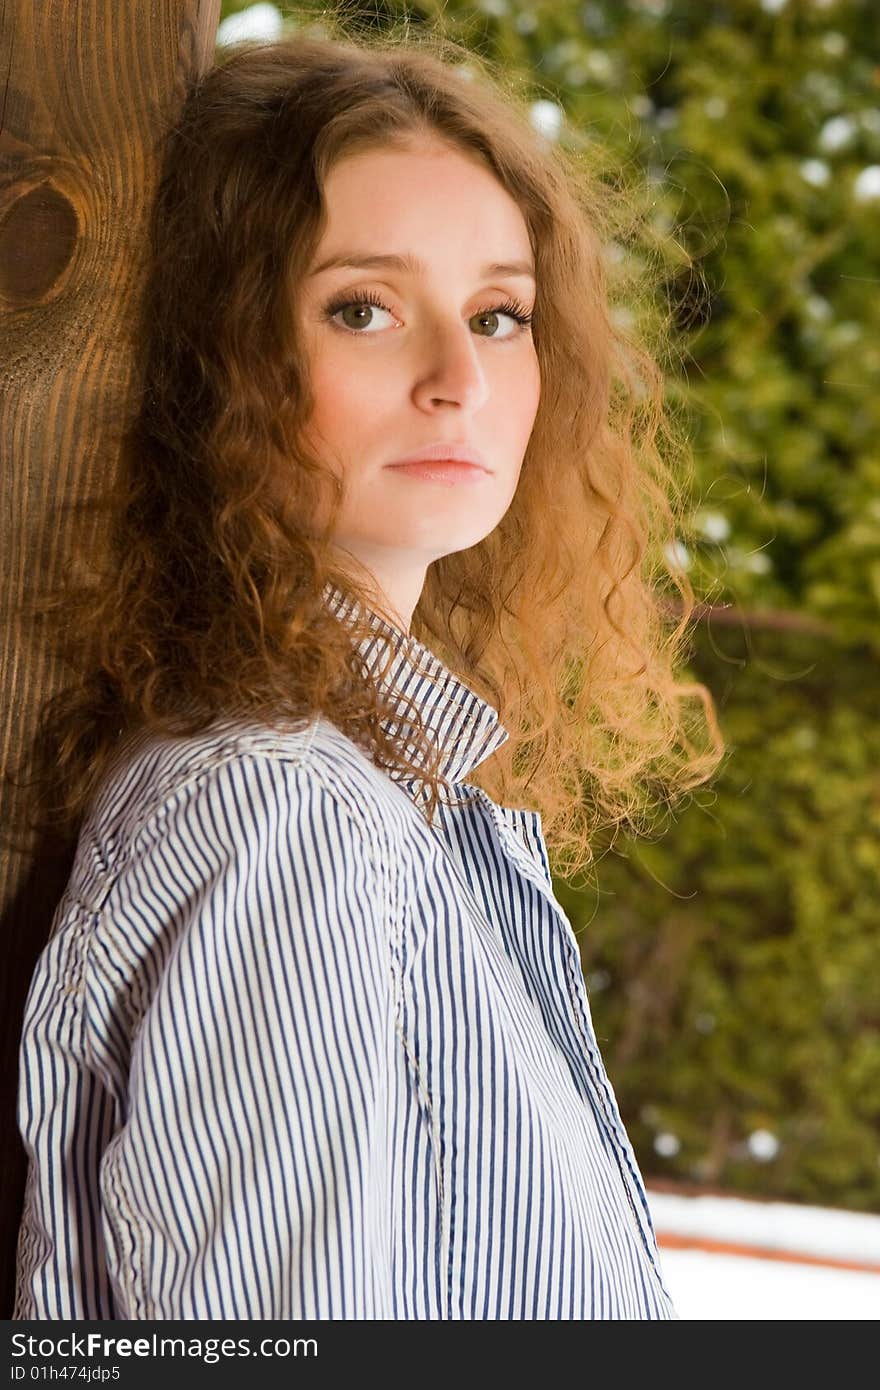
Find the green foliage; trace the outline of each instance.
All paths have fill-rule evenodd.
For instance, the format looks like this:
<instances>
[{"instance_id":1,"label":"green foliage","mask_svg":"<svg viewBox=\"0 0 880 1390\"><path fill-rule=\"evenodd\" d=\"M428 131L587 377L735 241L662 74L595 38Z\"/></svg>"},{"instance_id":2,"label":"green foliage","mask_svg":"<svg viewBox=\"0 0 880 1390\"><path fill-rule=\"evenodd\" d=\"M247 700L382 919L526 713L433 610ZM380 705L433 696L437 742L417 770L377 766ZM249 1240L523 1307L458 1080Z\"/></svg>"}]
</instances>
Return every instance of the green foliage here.
<instances>
[{"instance_id":1,"label":"green foliage","mask_svg":"<svg viewBox=\"0 0 880 1390\"><path fill-rule=\"evenodd\" d=\"M863 652L844 653L812 637L756 638L728 629L701 636L691 665L716 693L730 753L712 787L698 790L663 838L617 841L598 867L598 894L556 885L578 935L597 1031L637 1151L646 1171L701 1180L736 1190L870 1208L880 1205L877 1134L880 1121L880 1002L877 922L880 875L880 732L875 717L878 666ZM770 1131L780 1146L774 1160L756 1161L747 1144L755 1131ZM671 1135L681 1146L665 1158L653 1148L658 1135Z\"/></svg>"},{"instance_id":2,"label":"green foliage","mask_svg":"<svg viewBox=\"0 0 880 1390\"><path fill-rule=\"evenodd\" d=\"M691 669L715 693L730 754L713 786L699 790L655 838L620 836L598 864L598 893L557 882L557 892L578 931L597 1032L644 1171L796 1199L880 1210L880 651L880 36L874 0L502 0L412 4L351 0L339 10L374 30L405 19L414 29L440 15L447 33L520 75L534 99L559 104L562 139L572 148L600 144L611 176L644 183L644 232L658 237L658 305L678 326L680 356L670 365L670 400L686 417L694 451L693 522L686 559L697 592L717 613L696 630ZM320 24L321 5L280 6L292 27Z\"/></svg>"}]
</instances>

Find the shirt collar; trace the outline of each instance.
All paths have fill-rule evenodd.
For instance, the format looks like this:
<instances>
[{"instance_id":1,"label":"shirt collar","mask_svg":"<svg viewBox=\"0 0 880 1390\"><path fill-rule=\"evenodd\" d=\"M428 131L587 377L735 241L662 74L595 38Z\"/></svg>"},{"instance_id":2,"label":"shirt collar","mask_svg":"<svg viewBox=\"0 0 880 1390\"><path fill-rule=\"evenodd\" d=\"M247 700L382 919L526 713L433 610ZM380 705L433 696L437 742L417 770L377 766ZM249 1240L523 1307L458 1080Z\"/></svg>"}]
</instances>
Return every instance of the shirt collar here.
<instances>
[{"instance_id":1,"label":"shirt collar","mask_svg":"<svg viewBox=\"0 0 880 1390\"><path fill-rule=\"evenodd\" d=\"M439 776L449 784L458 783L508 739L508 730L501 724L497 710L454 674L427 646L393 626L350 594L328 580L323 591L324 602L339 620L348 623L365 613L374 635L358 640L357 647L368 674L372 675L387 696L406 695L418 706L423 723L440 751ZM408 757L417 767L424 761L405 734L402 741ZM383 720L384 732L402 737L397 721ZM383 677L378 674L390 644L394 654ZM397 705L405 719L405 708L399 699Z\"/></svg>"}]
</instances>

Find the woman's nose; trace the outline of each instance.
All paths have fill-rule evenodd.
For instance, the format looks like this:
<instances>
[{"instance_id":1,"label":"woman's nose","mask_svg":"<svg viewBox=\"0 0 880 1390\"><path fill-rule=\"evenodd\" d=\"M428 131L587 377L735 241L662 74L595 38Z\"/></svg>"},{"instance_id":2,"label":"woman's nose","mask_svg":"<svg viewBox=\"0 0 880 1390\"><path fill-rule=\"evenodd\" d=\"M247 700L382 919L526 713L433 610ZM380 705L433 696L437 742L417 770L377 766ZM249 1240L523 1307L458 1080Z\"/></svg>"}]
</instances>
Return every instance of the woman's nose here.
<instances>
[{"instance_id":1,"label":"woman's nose","mask_svg":"<svg viewBox=\"0 0 880 1390\"><path fill-rule=\"evenodd\" d=\"M426 343L416 392L431 401L439 399L450 400L471 411L478 409L487 398L489 387L474 335L467 324L458 323L426 329Z\"/></svg>"}]
</instances>

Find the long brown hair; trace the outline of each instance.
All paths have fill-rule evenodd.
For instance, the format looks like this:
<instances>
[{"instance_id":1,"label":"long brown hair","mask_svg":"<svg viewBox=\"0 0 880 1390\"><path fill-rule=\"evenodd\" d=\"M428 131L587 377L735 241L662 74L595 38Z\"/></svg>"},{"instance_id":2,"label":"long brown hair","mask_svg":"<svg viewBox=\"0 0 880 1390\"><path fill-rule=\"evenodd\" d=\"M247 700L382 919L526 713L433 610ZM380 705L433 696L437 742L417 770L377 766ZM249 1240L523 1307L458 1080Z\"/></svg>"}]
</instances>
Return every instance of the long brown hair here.
<instances>
[{"instance_id":1,"label":"long brown hair","mask_svg":"<svg viewBox=\"0 0 880 1390\"><path fill-rule=\"evenodd\" d=\"M632 825L711 776L724 752L710 695L702 684L678 678L694 595L673 551L685 528L686 447L668 412L659 359L610 313L606 250L627 226L627 196L577 155L540 135L514 82L448 38L338 35L235 46L191 90L164 143L139 329L143 350L143 392L113 489L101 500L103 554L75 567L63 591L35 606L70 664L70 683L43 706L40 736L29 755L30 822L70 829L82 817L123 734L135 727L188 736L235 709L274 723L323 713L382 765L419 774L429 788L428 816L441 792L432 745L412 714L423 761L415 768L382 724L394 712L358 664L353 647L362 630L342 627L321 602L328 580L381 612L368 577L340 571L331 544L340 483L300 437L312 404L307 363L293 327L297 288L323 230L323 183L335 161L352 152L431 134L482 158L518 204L529 228L538 281L533 330L542 383L539 408L514 499L500 524L482 542L431 564L410 630L498 710L511 738L473 777L496 800L540 809L548 842L569 875L591 861L598 828ZM321 532L306 523L326 514Z\"/></svg>"}]
</instances>

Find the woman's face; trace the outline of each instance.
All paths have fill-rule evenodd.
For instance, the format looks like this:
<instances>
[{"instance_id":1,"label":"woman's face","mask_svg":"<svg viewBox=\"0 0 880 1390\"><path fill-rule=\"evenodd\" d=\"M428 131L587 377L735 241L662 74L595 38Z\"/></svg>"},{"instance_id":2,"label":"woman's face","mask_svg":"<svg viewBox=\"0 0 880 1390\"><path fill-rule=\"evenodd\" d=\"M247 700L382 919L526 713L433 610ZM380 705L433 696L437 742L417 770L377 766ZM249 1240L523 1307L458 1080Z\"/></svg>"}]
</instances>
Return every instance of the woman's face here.
<instances>
[{"instance_id":1,"label":"woman's face","mask_svg":"<svg viewBox=\"0 0 880 1390\"><path fill-rule=\"evenodd\" d=\"M346 499L335 534L336 545L365 564L407 631L431 561L477 544L501 521L514 495L539 401L539 367L531 332L510 314L534 309L533 259L525 221L515 201L477 159L436 139L403 148L383 148L346 156L332 167L325 184L328 221L304 282L298 312L311 369L316 406L307 426L308 442L345 481ZM487 470L452 483L388 466L435 443L477 450ZM365 258L410 257L419 265L355 264Z\"/></svg>"}]
</instances>

